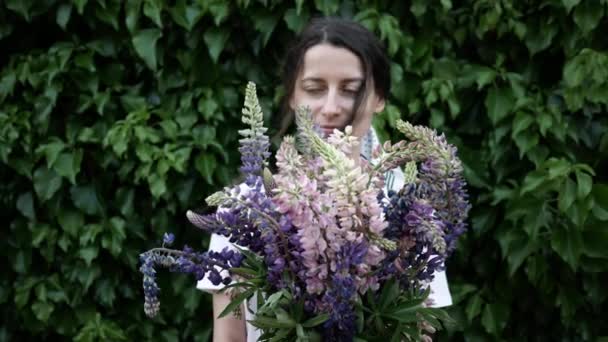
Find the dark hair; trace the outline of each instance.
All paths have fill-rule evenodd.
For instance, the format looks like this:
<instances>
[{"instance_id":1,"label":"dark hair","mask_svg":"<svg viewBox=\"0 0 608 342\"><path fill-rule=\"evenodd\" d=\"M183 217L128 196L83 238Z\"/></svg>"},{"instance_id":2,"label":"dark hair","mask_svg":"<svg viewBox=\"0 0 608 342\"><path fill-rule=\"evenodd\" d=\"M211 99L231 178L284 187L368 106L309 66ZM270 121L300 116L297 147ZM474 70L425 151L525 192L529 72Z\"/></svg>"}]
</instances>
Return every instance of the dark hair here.
<instances>
[{"instance_id":1,"label":"dark hair","mask_svg":"<svg viewBox=\"0 0 608 342\"><path fill-rule=\"evenodd\" d=\"M365 102L368 92L367 90L373 80L374 89L379 98L387 99L390 89L390 63L382 44L373 33L358 23L347 19L332 17L322 17L311 20L297 38L294 43L287 51L283 67L283 85L285 92L282 104L283 116L277 137L283 135L293 120L293 113L289 106L289 102L294 93L295 83L302 67L304 56L308 49L318 44L327 43L336 47L346 48L360 58L365 77L365 81L357 94L353 108L353 113L358 114L361 104Z\"/></svg>"}]
</instances>

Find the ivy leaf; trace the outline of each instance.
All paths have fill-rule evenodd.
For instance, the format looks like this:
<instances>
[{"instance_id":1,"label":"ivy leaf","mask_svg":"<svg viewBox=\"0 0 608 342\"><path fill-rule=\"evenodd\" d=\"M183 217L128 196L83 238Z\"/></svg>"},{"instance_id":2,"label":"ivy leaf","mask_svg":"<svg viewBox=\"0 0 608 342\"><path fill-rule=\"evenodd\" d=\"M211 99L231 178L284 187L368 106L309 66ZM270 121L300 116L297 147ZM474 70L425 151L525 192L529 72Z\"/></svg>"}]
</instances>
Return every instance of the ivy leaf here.
<instances>
[{"instance_id":1,"label":"ivy leaf","mask_svg":"<svg viewBox=\"0 0 608 342\"><path fill-rule=\"evenodd\" d=\"M474 320L481 312L482 306L484 302L482 298L479 294L476 294L471 297L467 303L466 309L465 310L467 319L469 322L473 322L473 318Z\"/></svg>"},{"instance_id":2,"label":"ivy leaf","mask_svg":"<svg viewBox=\"0 0 608 342\"><path fill-rule=\"evenodd\" d=\"M597 1L584 1L575 7L574 14L574 21L581 30L583 34L587 34L596 28L604 14L604 5Z\"/></svg>"},{"instance_id":3,"label":"ivy leaf","mask_svg":"<svg viewBox=\"0 0 608 342\"><path fill-rule=\"evenodd\" d=\"M535 190L542 184L546 181L546 173L538 170L528 173L524 179L522 186L520 190L520 194L523 195L527 193Z\"/></svg>"},{"instance_id":4,"label":"ivy leaf","mask_svg":"<svg viewBox=\"0 0 608 342\"><path fill-rule=\"evenodd\" d=\"M60 5L57 11L56 17L56 21L59 26L65 31L70 18L72 9L72 5L70 4L63 4L61 5Z\"/></svg>"},{"instance_id":5,"label":"ivy leaf","mask_svg":"<svg viewBox=\"0 0 608 342\"><path fill-rule=\"evenodd\" d=\"M120 187L116 193L116 202L115 202L123 216L128 217L132 215L134 211L134 196L135 194L133 188Z\"/></svg>"},{"instance_id":6,"label":"ivy leaf","mask_svg":"<svg viewBox=\"0 0 608 342\"><path fill-rule=\"evenodd\" d=\"M81 16L84 12L84 9L88 1L89 0L72 0L72 1L76 6L78 12Z\"/></svg>"},{"instance_id":7,"label":"ivy leaf","mask_svg":"<svg viewBox=\"0 0 608 342\"><path fill-rule=\"evenodd\" d=\"M26 217L32 220L36 220L35 210L34 207L33 196L31 192L27 192L22 194L18 197L16 205L18 210Z\"/></svg>"},{"instance_id":8,"label":"ivy leaf","mask_svg":"<svg viewBox=\"0 0 608 342\"><path fill-rule=\"evenodd\" d=\"M210 5L209 7L209 11L212 15L214 19L214 23L217 27L218 26L225 20L229 13L229 2L225 1L218 1L220 2L215 2Z\"/></svg>"},{"instance_id":9,"label":"ivy leaf","mask_svg":"<svg viewBox=\"0 0 608 342\"><path fill-rule=\"evenodd\" d=\"M552 248L575 272L578 267L578 261L583 248L583 244L581 232L576 228L567 229L567 228L560 226L555 226L552 232L551 243Z\"/></svg>"},{"instance_id":10,"label":"ivy leaf","mask_svg":"<svg viewBox=\"0 0 608 342\"><path fill-rule=\"evenodd\" d=\"M44 302L38 301L32 305L32 310L37 319L41 321L46 323L50 317L55 308L53 304L48 302Z\"/></svg>"},{"instance_id":11,"label":"ivy leaf","mask_svg":"<svg viewBox=\"0 0 608 342\"><path fill-rule=\"evenodd\" d=\"M34 188L38 197L43 201L47 201L58 191L62 184L62 178L53 170L46 167L39 167L34 173L33 177L34 183Z\"/></svg>"},{"instance_id":12,"label":"ivy leaf","mask_svg":"<svg viewBox=\"0 0 608 342\"><path fill-rule=\"evenodd\" d=\"M75 206L90 215L101 215L104 211L102 206L100 202L96 191L93 185L89 184L89 185L76 186L72 186L70 190L71 198Z\"/></svg>"},{"instance_id":13,"label":"ivy leaf","mask_svg":"<svg viewBox=\"0 0 608 342\"><path fill-rule=\"evenodd\" d=\"M93 260L97 257L99 252L99 248L96 246L90 246L82 248L78 251L78 256L84 260L87 266L90 266Z\"/></svg>"},{"instance_id":14,"label":"ivy leaf","mask_svg":"<svg viewBox=\"0 0 608 342\"><path fill-rule=\"evenodd\" d=\"M203 14L199 6L190 6L186 5L185 1L179 1L174 7L169 9L169 12L173 18L174 22L186 29L187 31L191 31Z\"/></svg>"},{"instance_id":15,"label":"ivy leaf","mask_svg":"<svg viewBox=\"0 0 608 342\"><path fill-rule=\"evenodd\" d=\"M505 118L511 111L515 103L515 100L511 89L506 87L500 88L493 87L489 91L486 97L485 102L486 109L491 122L495 125L501 120Z\"/></svg>"},{"instance_id":16,"label":"ivy leaf","mask_svg":"<svg viewBox=\"0 0 608 342\"><path fill-rule=\"evenodd\" d=\"M604 227L596 227L582 232L583 238L583 246L582 253L588 256L596 258L601 258L608 259L608 248L605 247L608 245L608 230Z\"/></svg>"},{"instance_id":17,"label":"ivy leaf","mask_svg":"<svg viewBox=\"0 0 608 342\"><path fill-rule=\"evenodd\" d=\"M558 31L558 26L554 23L546 22L547 19L542 19L538 18L540 19L535 20L528 24L528 28L526 32L526 44L531 55L533 55L549 47L553 39L556 35Z\"/></svg>"},{"instance_id":18,"label":"ivy leaf","mask_svg":"<svg viewBox=\"0 0 608 342\"><path fill-rule=\"evenodd\" d=\"M561 190L558 195L558 209L563 212L566 213L576 198L576 194L577 190L576 184L570 178L566 178L564 182L563 182L561 186Z\"/></svg>"},{"instance_id":19,"label":"ivy leaf","mask_svg":"<svg viewBox=\"0 0 608 342\"><path fill-rule=\"evenodd\" d=\"M25 274L29 271L32 261L32 257L31 248L24 249L19 249L16 253L13 259L13 268L17 273L21 274Z\"/></svg>"},{"instance_id":20,"label":"ivy leaf","mask_svg":"<svg viewBox=\"0 0 608 342\"><path fill-rule=\"evenodd\" d=\"M521 132L525 130L535 121L534 116L521 112L517 112L517 113L513 121L512 130L512 137L516 136Z\"/></svg>"},{"instance_id":21,"label":"ivy leaf","mask_svg":"<svg viewBox=\"0 0 608 342\"><path fill-rule=\"evenodd\" d=\"M69 152L65 152L60 154L57 158L56 162L54 163L53 168L58 174L68 179L72 184L76 184L75 176L79 173L82 159L83 153L82 149L76 149L73 153Z\"/></svg>"},{"instance_id":22,"label":"ivy leaf","mask_svg":"<svg viewBox=\"0 0 608 342\"><path fill-rule=\"evenodd\" d=\"M500 335L502 331L505 327L508 320L509 315L509 311L505 304L499 303L489 303L485 305L482 316L481 322L486 331L490 334L496 336Z\"/></svg>"},{"instance_id":23,"label":"ivy leaf","mask_svg":"<svg viewBox=\"0 0 608 342\"><path fill-rule=\"evenodd\" d=\"M55 162L59 154L66 146L63 141L56 137L50 138L48 143L39 146L36 150L36 155L44 154L47 164L47 168L51 168Z\"/></svg>"},{"instance_id":24,"label":"ivy leaf","mask_svg":"<svg viewBox=\"0 0 608 342\"><path fill-rule=\"evenodd\" d=\"M215 170L217 166L217 161L215 155L210 153L206 153L201 155L196 159L195 166L201 175L205 178L206 182L210 185L214 185L213 179L213 175Z\"/></svg>"},{"instance_id":25,"label":"ivy leaf","mask_svg":"<svg viewBox=\"0 0 608 342\"><path fill-rule=\"evenodd\" d=\"M59 224L62 228L69 236L73 237L77 237L79 232L84 226L85 221L84 217L81 212L75 210L67 209L67 208L59 212L58 219Z\"/></svg>"},{"instance_id":26,"label":"ivy leaf","mask_svg":"<svg viewBox=\"0 0 608 342\"><path fill-rule=\"evenodd\" d=\"M565 8L566 8L566 12L569 13L572 9L573 8L579 4L581 0L562 0L562 2Z\"/></svg>"},{"instance_id":27,"label":"ivy leaf","mask_svg":"<svg viewBox=\"0 0 608 342\"><path fill-rule=\"evenodd\" d=\"M300 32L309 20L309 15L307 10L300 14L299 15L296 9L291 8L286 11L283 18L289 29L293 32Z\"/></svg>"},{"instance_id":28,"label":"ivy leaf","mask_svg":"<svg viewBox=\"0 0 608 342\"><path fill-rule=\"evenodd\" d=\"M156 173L154 173L150 175L149 174L148 179L149 186L152 194L155 198L160 198L167 190L166 182L165 181L165 177L160 175Z\"/></svg>"},{"instance_id":29,"label":"ivy leaf","mask_svg":"<svg viewBox=\"0 0 608 342\"><path fill-rule=\"evenodd\" d=\"M591 176L579 170L578 169L575 173L577 181L577 197L578 199L582 199L584 198L591 192L593 183Z\"/></svg>"},{"instance_id":30,"label":"ivy leaf","mask_svg":"<svg viewBox=\"0 0 608 342\"><path fill-rule=\"evenodd\" d=\"M132 39L132 43L134 47L136 52L144 61L148 67L154 71L156 71L157 65L157 51L156 47L158 39L162 36L162 32L158 29L145 29L138 32Z\"/></svg>"},{"instance_id":31,"label":"ivy leaf","mask_svg":"<svg viewBox=\"0 0 608 342\"><path fill-rule=\"evenodd\" d=\"M159 28L163 28L161 17L161 13L163 4L160 0L146 0L144 4L143 11L144 15L152 20Z\"/></svg>"},{"instance_id":32,"label":"ivy leaf","mask_svg":"<svg viewBox=\"0 0 608 342\"><path fill-rule=\"evenodd\" d=\"M214 27L206 31L203 37L208 49L210 55L215 64L217 62L220 54L224 48L225 44L229 37L230 31L219 28Z\"/></svg>"},{"instance_id":33,"label":"ivy leaf","mask_svg":"<svg viewBox=\"0 0 608 342\"><path fill-rule=\"evenodd\" d=\"M34 3L34 0L6 0L5 4L8 9L13 11L21 15L27 22L31 22L31 9Z\"/></svg>"},{"instance_id":34,"label":"ivy leaf","mask_svg":"<svg viewBox=\"0 0 608 342\"><path fill-rule=\"evenodd\" d=\"M593 209L593 213L596 218L603 221L608 221L608 186L604 184L595 184L592 189L594 201L595 205Z\"/></svg>"},{"instance_id":35,"label":"ivy leaf","mask_svg":"<svg viewBox=\"0 0 608 342\"><path fill-rule=\"evenodd\" d=\"M270 38L279 19L279 17L269 12L264 11L260 11L255 13L252 17L254 23L254 27L257 31L261 33L263 38L262 37L263 46L266 46Z\"/></svg>"},{"instance_id":36,"label":"ivy leaf","mask_svg":"<svg viewBox=\"0 0 608 342\"><path fill-rule=\"evenodd\" d=\"M520 159L528 152L533 148L538 145L539 137L538 133L526 131L515 136L514 139L520 153L519 152Z\"/></svg>"},{"instance_id":37,"label":"ivy leaf","mask_svg":"<svg viewBox=\"0 0 608 342\"><path fill-rule=\"evenodd\" d=\"M318 10L322 12L325 16L329 16L334 14L338 11L339 7L339 1L331 0L315 0L315 5Z\"/></svg>"},{"instance_id":38,"label":"ivy leaf","mask_svg":"<svg viewBox=\"0 0 608 342\"><path fill-rule=\"evenodd\" d=\"M142 0L129 0L125 2L125 23L128 30L132 35L137 29L140 13Z\"/></svg>"}]
</instances>

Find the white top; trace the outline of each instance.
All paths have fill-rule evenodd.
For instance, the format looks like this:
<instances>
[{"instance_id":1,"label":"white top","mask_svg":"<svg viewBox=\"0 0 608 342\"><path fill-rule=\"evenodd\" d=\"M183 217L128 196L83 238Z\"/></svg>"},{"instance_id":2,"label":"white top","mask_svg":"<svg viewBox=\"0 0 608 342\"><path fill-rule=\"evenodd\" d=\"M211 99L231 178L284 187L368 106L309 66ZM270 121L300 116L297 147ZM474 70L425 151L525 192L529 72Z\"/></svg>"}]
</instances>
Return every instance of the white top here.
<instances>
[{"instance_id":1,"label":"white top","mask_svg":"<svg viewBox=\"0 0 608 342\"><path fill-rule=\"evenodd\" d=\"M449 289L445 271L434 272L434 279L430 284L431 292L428 298L432 300L432 307L443 307L452 305L452 298ZM399 168L389 171L386 178L385 191L391 189L396 190L400 189L404 184L404 174ZM362 149L362 155L368 160L371 156L371 152L379 143L375 131L371 129L363 140ZM221 251L225 247L235 249L233 245L226 237L212 233L209 250ZM225 285L213 285L206 277L197 282L197 289L212 293L222 289ZM247 342L256 342L261 333L257 328L247 322ZM251 310L255 312L257 308L257 299L255 295L246 303ZM245 310L245 319L248 321L254 318L250 310ZM241 190L246 190L246 185L241 183ZM222 276L228 275L228 271L223 271Z\"/></svg>"}]
</instances>

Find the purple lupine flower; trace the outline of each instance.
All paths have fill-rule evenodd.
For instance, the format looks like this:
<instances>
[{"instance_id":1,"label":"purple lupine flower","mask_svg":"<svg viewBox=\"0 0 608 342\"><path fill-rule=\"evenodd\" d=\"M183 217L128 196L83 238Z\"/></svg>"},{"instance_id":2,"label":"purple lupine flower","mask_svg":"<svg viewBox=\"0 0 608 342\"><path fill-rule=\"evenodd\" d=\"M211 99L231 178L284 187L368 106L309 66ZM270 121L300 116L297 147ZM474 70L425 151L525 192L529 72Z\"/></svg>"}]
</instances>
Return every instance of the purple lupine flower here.
<instances>
[{"instance_id":1,"label":"purple lupine flower","mask_svg":"<svg viewBox=\"0 0 608 342\"><path fill-rule=\"evenodd\" d=\"M164 233L163 238L163 245L165 245L169 246L173 243L175 238L174 234L170 233Z\"/></svg>"},{"instance_id":2,"label":"purple lupine flower","mask_svg":"<svg viewBox=\"0 0 608 342\"><path fill-rule=\"evenodd\" d=\"M265 133L267 129L263 125L263 114L256 95L256 85L250 81L247 86L244 106L242 120L250 128L238 131L244 137L239 140L240 145L239 150L241 157L241 171L246 177L246 184L252 186L256 181L256 175L260 176L265 163L270 155L268 150L270 145L269 140Z\"/></svg>"},{"instance_id":3,"label":"purple lupine flower","mask_svg":"<svg viewBox=\"0 0 608 342\"><path fill-rule=\"evenodd\" d=\"M158 313L160 305L158 298L158 294L160 290L156 282L156 272L154 268L155 260L155 256L144 256L143 253L140 257L141 262L140 271L143 275L144 304L144 311L147 316L154 317Z\"/></svg>"},{"instance_id":4,"label":"purple lupine flower","mask_svg":"<svg viewBox=\"0 0 608 342\"><path fill-rule=\"evenodd\" d=\"M160 304L158 298L160 290L156 282L156 272L155 267L159 266L167 268L174 272L187 273L194 275L196 280L200 280L207 276L214 285L225 284L229 284L232 280L229 275L222 274L222 272L241 265L243 257L240 253L230 250L226 248L220 252L211 251L203 253L196 252L186 245L181 251L162 248L153 249L140 255L141 264L140 269L143 275L144 300L144 311L148 317L153 317L158 313Z\"/></svg>"}]
</instances>

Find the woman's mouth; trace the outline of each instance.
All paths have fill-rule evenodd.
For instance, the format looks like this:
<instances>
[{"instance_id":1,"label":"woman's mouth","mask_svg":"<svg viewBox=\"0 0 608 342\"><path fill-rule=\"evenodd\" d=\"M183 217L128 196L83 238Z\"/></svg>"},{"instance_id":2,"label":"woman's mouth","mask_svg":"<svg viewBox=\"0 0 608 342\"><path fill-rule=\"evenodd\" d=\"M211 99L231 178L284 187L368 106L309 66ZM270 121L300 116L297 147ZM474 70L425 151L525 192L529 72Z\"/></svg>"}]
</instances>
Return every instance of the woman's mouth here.
<instances>
[{"instance_id":1,"label":"woman's mouth","mask_svg":"<svg viewBox=\"0 0 608 342\"><path fill-rule=\"evenodd\" d=\"M339 127L333 126L322 126L320 127L322 131L326 137L330 136L334 131L334 130L338 128Z\"/></svg>"}]
</instances>

